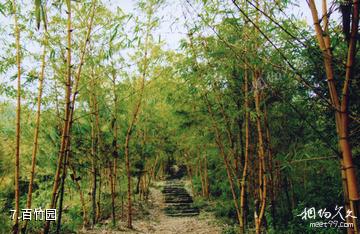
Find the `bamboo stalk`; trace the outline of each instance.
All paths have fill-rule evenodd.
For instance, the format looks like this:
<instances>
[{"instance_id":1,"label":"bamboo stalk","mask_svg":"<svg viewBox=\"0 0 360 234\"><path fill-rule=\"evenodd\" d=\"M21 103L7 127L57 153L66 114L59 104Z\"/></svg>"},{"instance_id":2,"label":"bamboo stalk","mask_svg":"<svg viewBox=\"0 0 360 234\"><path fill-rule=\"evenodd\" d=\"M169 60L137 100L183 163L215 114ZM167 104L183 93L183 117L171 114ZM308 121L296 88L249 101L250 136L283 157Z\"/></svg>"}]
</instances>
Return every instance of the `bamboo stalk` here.
<instances>
[{"instance_id":1,"label":"bamboo stalk","mask_svg":"<svg viewBox=\"0 0 360 234\"><path fill-rule=\"evenodd\" d=\"M260 204L259 211L254 211L256 212L255 219L256 229L256 233L259 234L261 231L262 220L264 216L265 208L266 204L267 182L266 175L265 156L263 136L262 128L261 123L261 116L260 101L261 97L259 87L258 87L260 76L259 72L255 70L254 79L254 95L256 114L256 118L258 138L258 146L259 168L259 192Z\"/></svg>"},{"instance_id":2,"label":"bamboo stalk","mask_svg":"<svg viewBox=\"0 0 360 234\"><path fill-rule=\"evenodd\" d=\"M336 107L335 118L336 128L339 140L339 144L342 154L342 162L345 173L342 177L346 177L347 187L351 210L355 216L358 216L360 203L360 199L356 174L352 157L352 153L348 138L348 104L349 84L353 75L352 72L355 59L356 49L356 35L358 34L359 16L359 5L358 0L353 0L353 7L351 27L351 37L349 42L346 69L345 80L342 89L342 99L340 103L334 80L334 73L332 65L332 56L329 44L330 39L323 36L324 35L324 31L321 27L315 2L314 0L309 0L309 7L311 11L313 19L316 35L320 49L323 51L323 57L326 74L328 82L331 103ZM354 227L348 227L356 233L359 233L359 228L358 221L354 219ZM323 14L328 12L325 0L323 2ZM325 31L327 26L327 21L325 21ZM344 195L346 194L345 187L344 189Z\"/></svg>"},{"instance_id":3,"label":"bamboo stalk","mask_svg":"<svg viewBox=\"0 0 360 234\"><path fill-rule=\"evenodd\" d=\"M206 102L207 108L211 118L214 131L216 136L216 140L215 140L221 155L224 161L225 166L230 187L234 204L236 210L238 222L241 223L241 218L240 211L239 207L235 190L235 185L233 181L233 175L231 172L230 167L224 147L221 141L221 136L215 119L214 116L211 106L206 94L205 94L204 98Z\"/></svg>"},{"instance_id":4,"label":"bamboo stalk","mask_svg":"<svg viewBox=\"0 0 360 234\"><path fill-rule=\"evenodd\" d=\"M82 189L81 188L79 181L78 182L76 171L73 165L69 162L69 166L73 174L73 180L76 186L79 193L80 199L81 204L83 213L83 229L85 229L88 224L87 212L86 205Z\"/></svg>"},{"instance_id":5,"label":"bamboo stalk","mask_svg":"<svg viewBox=\"0 0 360 234\"><path fill-rule=\"evenodd\" d=\"M116 82L115 69L112 74L113 79L112 80L113 86L114 104L112 125L113 129L113 169L112 167L113 173L113 186L111 191L112 201L112 221L114 226L116 225L115 210L115 196L116 192L117 162L118 153L117 140L118 136L117 121L117 99L116 86Z\"/></svg>"},{"instance_id":6,"label":"bamboo stalk","mask_svg":"<svg viewBox=\"0 0 360 234\"><path fill-rule=\"evenodd\" d=\"M250 136L249 131L250 125L249 120L250 122L248 107L249 109L248 96L248 80L247 67L245 67L244 82L244 99L245 121L245 147L244 164L241 182L240 197L240 211L241 215L240 224L240 229L242 233L245 233L245 201L246 195L245 197L246 189L246 184L248 173L249 150Z\"/></svg>"},{"instance_id":7,"label":"bamboo stalk","mask_svg":"<svg viewBox=\"0 0 360 234\"><path fill-rule=\"evenodd\" d=\"M43 83L45 72L46 63L47 45L47 32L45 29L44 33L43 46L43 50L41 58L41 69L38 84L37 110L36 115L33 143L31 169L28 190L26 207L31 210L32 197L33 185L35 176L36 162L37 153L38 147L38 138L40 126L41 107L43 88ZM26 219L22 229L22 233L26 233L27 226L28 222Z\"/></svg>"},{"instance_id":8,"label":"bamboo stalk","mask_svg":"<svg viewBox=\"0 0 360 234\"><path fill-rule=\"evenodd\" d=\"M75 91L71 99L71 67L72 69L71 60L71 45L72 47L71 38L72 31L71 12L71 0L66 0L67 10L67 60L66 58L67 75L65 85L65 111L64 124L62 134L58 160L54 181L52 195L50 204L50 208L55 208L57 193L58 189L61 170L66 170L66 166L62 169L63 160L68 156L70 145L70 131L72 123L74 109L76 96L81 75L81 70L84 63L85 56L86 52L86 47L90 39L90 33L92 28L93 20L95 12L96 0L93 0L93 5L87 32L86 35L80 58L80 63L76 74L75 83ZM45 234L49 233L50 222L46 220L43 232Z\"/></svg>"},{"instance_id":9,"label":"bamboo stalk","mask_svg":"<svg viewBox=\"0 0 360 234\"><path fill-rule=\"evenodd\" d=\"M69 120L70 114L70 107L71 85L71 45L72 47L71 38L72 27L71 20L71 0L66 0L67 10L67 55L66 64L67 70L65 87L65 108L64 121L61 140L61 143L57 165L52 192L50 207L52 210L55 206L55 203L57 195L58 188L61 170L63 164L63 160L65 155L66 143L68 140L68 130L70 119ZM49 234L50 225L50 221L46 221L43 232L45 234Z\"/></svg>"},{"instance_id":10,"label":"bamboo stalk","mask_svg":"<svg viewBox=\"0 0 360 234\"><path fill-rule=\"evenodd\" d=\"M139 97L133 111L132 118L129 125L126 133L125 144L125 164L127 176L127 181L128 181L127 185L128 203L128 212L127 227L132 229L132 213L131 190L131 174L130 169L129 146L130 140L132 133L134 125L135 127L143 98L144 90L146 75L147 75L149 46L149 41L151 26L150 27L152 13L154 13L150 10L148 15L146 33L145 37L145 41L143 63L143 67L141 76L140 83Z\"/></svg>"},{"instance_id":11,"label":"bamboo stalk","mask_svg":"<svg viewBox=\"0 0 360 234\"><path fill-rule=\"evenodd\" d=\"M17 234L19 231L19 224L18 217L20 209L19 206L20 193L19 188L20 166L20 131L21 131L20 127L21 115L20 117L21 111L21 65L20 42L20 31L18 23L17 10L16 0L13 0L13 6L14 22L14 26L16 45L16 53L17 75L17 97L16 120L16 132L15 163L15 179L14 177L15 183L15 211L13 228L12 230L14 234Z\"/></svg>"},{"instance_id":12,"label":"bamboo stalk","mask_svg":"<svg viewBox=\"0 0 360 234\"><path fill-rule=\"evenodd\" d=\"M276 198L274 188L275 190L274 181L273 161L273 152L271 142L271 138L270 129L268 121L268 116L267 107L265 103L264 108L264 120L263 118L265 130L266 146L268 158L268 163L267 163L270 176L269 187L270 185L270 194L271 210L271 214L274 221L273 223L274 229L276 225L275 220L276 222Z\"/></svg>"},{"instance_id":13,"label":"bamboo stalk","mask_svg":"<svg viewBox=\"0 0 360 234\"><path fill-rule=\"evenodd\" d=\"M91 169L92 177L92 183L91 194L92 214L92 227L93 229L95 225L97 220L96 219L96 199L97 181L97 177L96 158L96 152L97 154L96 145L96 139L95 128L93 119L92 117L91 128L91 165L92 171Z\"/></svg>"},{"instance_id":14,"label":"bamboo stalk","mask_svg":"<svg viewBox=\"0 0 360 234\"><path fill-rule=\"evenodd\" d=\"M205 196L208 200L209 198L209 182L207 164L207 155L205 149L205 145L204 148L204 178L205 192Z\"/></svg>"}]
</instances>

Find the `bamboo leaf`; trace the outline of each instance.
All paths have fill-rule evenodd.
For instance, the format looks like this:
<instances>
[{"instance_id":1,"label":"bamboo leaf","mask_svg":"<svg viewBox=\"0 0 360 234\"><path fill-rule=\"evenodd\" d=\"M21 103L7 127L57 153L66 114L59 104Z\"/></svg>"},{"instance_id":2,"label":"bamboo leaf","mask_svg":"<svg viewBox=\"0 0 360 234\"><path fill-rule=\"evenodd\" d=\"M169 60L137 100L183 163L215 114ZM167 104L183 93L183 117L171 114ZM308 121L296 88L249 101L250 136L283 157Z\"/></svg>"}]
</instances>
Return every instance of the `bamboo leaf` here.
<instances>
[{"instance_id":1,"label":"bamboo leaf","mask_svg":"<svg viewBox=\"0 0 360 234\"><path fill-rule=\"evenodd\" d=\"M4 5L0 3L0 13L5 16L6 15L4 10L5 8L5 6Z\"/></svg>"},{"instance_id":2,"label":"bamboo leaf","mask_svg":"<svg viewBox=\"0 0 360 234\"><path fill-rule=\"evenodd\" d=\"M117 24L111 36L110 41L111 43L113 41L117 34L118 30L119 24Z\"/></svg>"},{"instance_id":3,"label":"bamboo leaf","mask_svg":"<svg viewBox=\"0 0 360 234\"><path fill-rule=\"evenodd\" d=\"M67 9L70 9L70 0L66 0Z\"/></svg>"},{"instance_id":4,"label":"bamboo leaf","mask_svg":"<svg viewBox=\"0 0 360 234\"><path fill-rule=\"evenodd\" d=\"M55 51L52 49L50 53L50 59L53 60L54 60L55 56Z\"/></svg>"},{"instance_id":5,"label":"bamboo leaf","mask_svg":"<svg viewBox=\"0 0 360 234\"><path fill-rule=\"evenodd\" d=\"M47 32L47 16L45 7L42 5L41 6L41 14L42 18L41 16L44 26L44 27Z\"/></svg>"},{"instance_id":6,"label":"bamboo leaf","mask_svg":"<svg viewBox=\"0 0 360 234\"><path fill-rule=\"evenodd\" d=\"M41 0L35 0L35 11L36 21L38 31L40 27L41 17L41 10L40 12L41 4Z\"/></svg>"}]
</instances>

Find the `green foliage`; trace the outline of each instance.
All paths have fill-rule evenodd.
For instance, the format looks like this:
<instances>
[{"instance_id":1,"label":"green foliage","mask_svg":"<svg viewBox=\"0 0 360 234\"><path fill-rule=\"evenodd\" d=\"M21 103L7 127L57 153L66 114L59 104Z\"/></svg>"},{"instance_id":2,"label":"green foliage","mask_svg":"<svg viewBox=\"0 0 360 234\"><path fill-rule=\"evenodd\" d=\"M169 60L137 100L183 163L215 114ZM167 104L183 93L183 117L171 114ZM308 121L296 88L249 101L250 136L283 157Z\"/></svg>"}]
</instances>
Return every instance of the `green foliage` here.
<instances>
[{"instance_id":1,"label":"green foliage","mask_svg":"<svg viewBox=\"0 0 360 234\"><path fill-rule=\"evenodd\" d=\"M222 230L222 234L234 234L238 233L238 229L237 231L238 228L234 226L227 226Z\"/></svg>"},{"instance_id":2,"label":"green foliage","mask_svg":"<svg viewBox=\"0 0 360 234\"><path fill-rule=\"evenodd\" d=\"M195 205L201 209L214 213L217 219L228 224L222 233L238 233L238 222L231 189L223 156L227 157L235 188L236 202L240 202L240 183L243 172L245 143L245 113L249 113L250 123L249 172L246 179L246 204L247 232L254 227L254 202L257 198L259 150L257 122L259 118L265 143L268 196L264 225L269 233L339 233L336 229L314 229L297 216L305 207L332 208L343 203L342 189L337 151L337 134L332 110L318 94L328 98L328 90L322 55L310 30L304 21L281 13L291 4L289 0L265 4L271 20L244 2L241 6L257 25L256 29L247 18L223 1L202 1L186 2L185 21L175 20L184 31L175 50L168 47L170 43L164 40L163 26L170 22L163 18L162 10L172 4L159 0L137 1L134 15L104 1L56 1L50 2L35 0L25 4L18 13L21 32L22 61L21 124L20 201L21 209L25 206L32 154L37 100L37 82L40 76L41 47L46 46L47 51L37 159L33 193L33 207L45 207L49 204L58 158L64 120L64 78L66 74L66 31L67 8L72 7L71 49L72 53L72 92L77 94L70 138L71 145L69 163L77 173L77 179L69 167L66 181L62 232L75 233L81 228L83 220L78 185L83 193L89 220L93 211L90 202L94 175L93 166L97 171L97 196L100 192L101 214L98 226L102 226L111 217L112 205L109 173L113 168L114 156L117 160L116 199L116 212L119 217L121 200L126 200L127 189L124 160L124 143L128 128L134 119L129 146L133 192L140 176L152 172L154 176L153 180L166 178L163 172L175 164L188 172L187 179L193 183ZM13 168L15 147L16 59L14 55L13 28L10 22L11 0L0 4L1 23L0 32L0 179L0 233L8 233L11 228L8 211L14 207ZM357 54L353 80L349 94L349 133L356 167L360 169L359 101L359 89L360 60ZM342 62L346 57L347 44L336 21L330 21L331 48L338 92L346 70ZM96 12L87 50L83 50L91 5L96 2ZM141 202L135 202L137 218L149 215L148 207ZM210 198L202 197L205 159ZM260 86L260 114L256 111L254 102L255 84ZM43 226L42 222L29 222L29 233L38 233ZM78 90L74 90L75 81L83 51L84 57ZM247 99L249 106L245 108L245 82L247 78L249 91ZM45 30L37 32L31 27L34 16L37 28L42 24ZM272 173L269 164L270 148L273 158ZM254 81L255 71L260 73L260 81ZM134 118L134 112L139 102L139 113ZM43 39L42 32L46 33L47 43ZM270 140L266 135L267 126L270 134ZM144 92L140 86L144 79ZM271 188L275 194L272 202ZM258 30L265 32L266 39ZM296 80L300 75L303 82ZM271 178L275 184L271 187ZM275 49L268 40L274 43Z\"/></svg>"},{"instance_id":3,"label":"green foliage","mask_svg":"<svg viewBox=\"0 0 360 234\"><path fill-rule=\"evenodd\" d=\"M40 28L41 16L41 9L40 11L41 5L41 0L35 0L35 14L36 18L37 28L38 29Z\"/></svg>"}]
</instances>

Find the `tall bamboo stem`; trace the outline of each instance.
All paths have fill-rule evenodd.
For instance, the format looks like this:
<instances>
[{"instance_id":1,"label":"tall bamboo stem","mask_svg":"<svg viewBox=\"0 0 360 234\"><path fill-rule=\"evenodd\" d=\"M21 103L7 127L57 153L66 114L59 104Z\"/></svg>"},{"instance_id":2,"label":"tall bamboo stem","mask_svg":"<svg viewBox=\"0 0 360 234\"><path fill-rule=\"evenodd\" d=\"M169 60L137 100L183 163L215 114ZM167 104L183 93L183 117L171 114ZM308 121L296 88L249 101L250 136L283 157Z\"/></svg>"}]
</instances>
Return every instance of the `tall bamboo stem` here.
<instances>
[{"instance_id":1,"label":"tall bamboo stem","mask_svg":"<svg viewBox=\"0 0 360 234\"><path fill-rule=\"evenodd\" d=\"M31 209L32 197L33 185L35 176L36 162L37 153L38 147L38 138L40 126L41 107L43 88L43 83L45 71L46 62L47 46L47 31L44 31L43 50L43 52L41 58L41 69L38 84L37 110L36 115L35 125L34 132L33 145L32 154L31 171L28 189L26 208ZM22 233L26 233L27 226L28 222L26 219L22 229Z\"/></svg>"},{"instance_id":2,"label":"tall bamboo stem","mask_svg":"<svg viewBox=\"0 0 360 234\"><path fill-rule=\"evenodd\" d=\"M18 25L17 8L16 2L17 1L13 0L13 7L14 21L15 23L14 28L16 40L16 53L17 75L17 97L16 120L16 136L15 159L15 213L14 217L13 234L17 234L19 230L19 223L18 219L19 211L19 202L20 196L19 187L20 165L20 123L21 119L20 115L21 111L21 65L20 42L20 30Z\"/></svg>"}]
</instances>

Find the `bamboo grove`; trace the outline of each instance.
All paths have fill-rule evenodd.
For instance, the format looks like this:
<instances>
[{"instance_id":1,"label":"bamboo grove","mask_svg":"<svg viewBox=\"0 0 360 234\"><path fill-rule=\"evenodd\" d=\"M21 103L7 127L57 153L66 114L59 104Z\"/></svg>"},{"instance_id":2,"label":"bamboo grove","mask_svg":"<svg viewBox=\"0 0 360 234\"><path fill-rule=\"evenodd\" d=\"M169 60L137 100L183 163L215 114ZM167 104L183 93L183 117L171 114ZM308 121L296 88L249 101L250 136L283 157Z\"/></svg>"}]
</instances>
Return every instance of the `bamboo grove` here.
<instances>
[{"instance_id":1,"label":"bamboo grove","mask_svg":"<svg viewBox=\"0 0 360 234\"><path fill-rule=\"evenodd\" d=\"M103 0L25 1L7 0L0 3L0 217L0 233L84 233L88 230L137 230L140 220L145 220L157 182L166 181L173 168L183 173L183 179L199 210L213 214L225 233L359 233L360 197L359 193L360 143L359 22L359 4L358 0L322 1L198 0L172 1L158 0L119 1ZM21 219L21 212L39 207L56 210L56 220L33 221ZM312 227L310 223L330 219L344 223L348 226L319 228ZM308 15L307 19L302 18L292 9L300 6ZM317 210L311 218L310 209Z\"/></svg>"}]
</instances>

